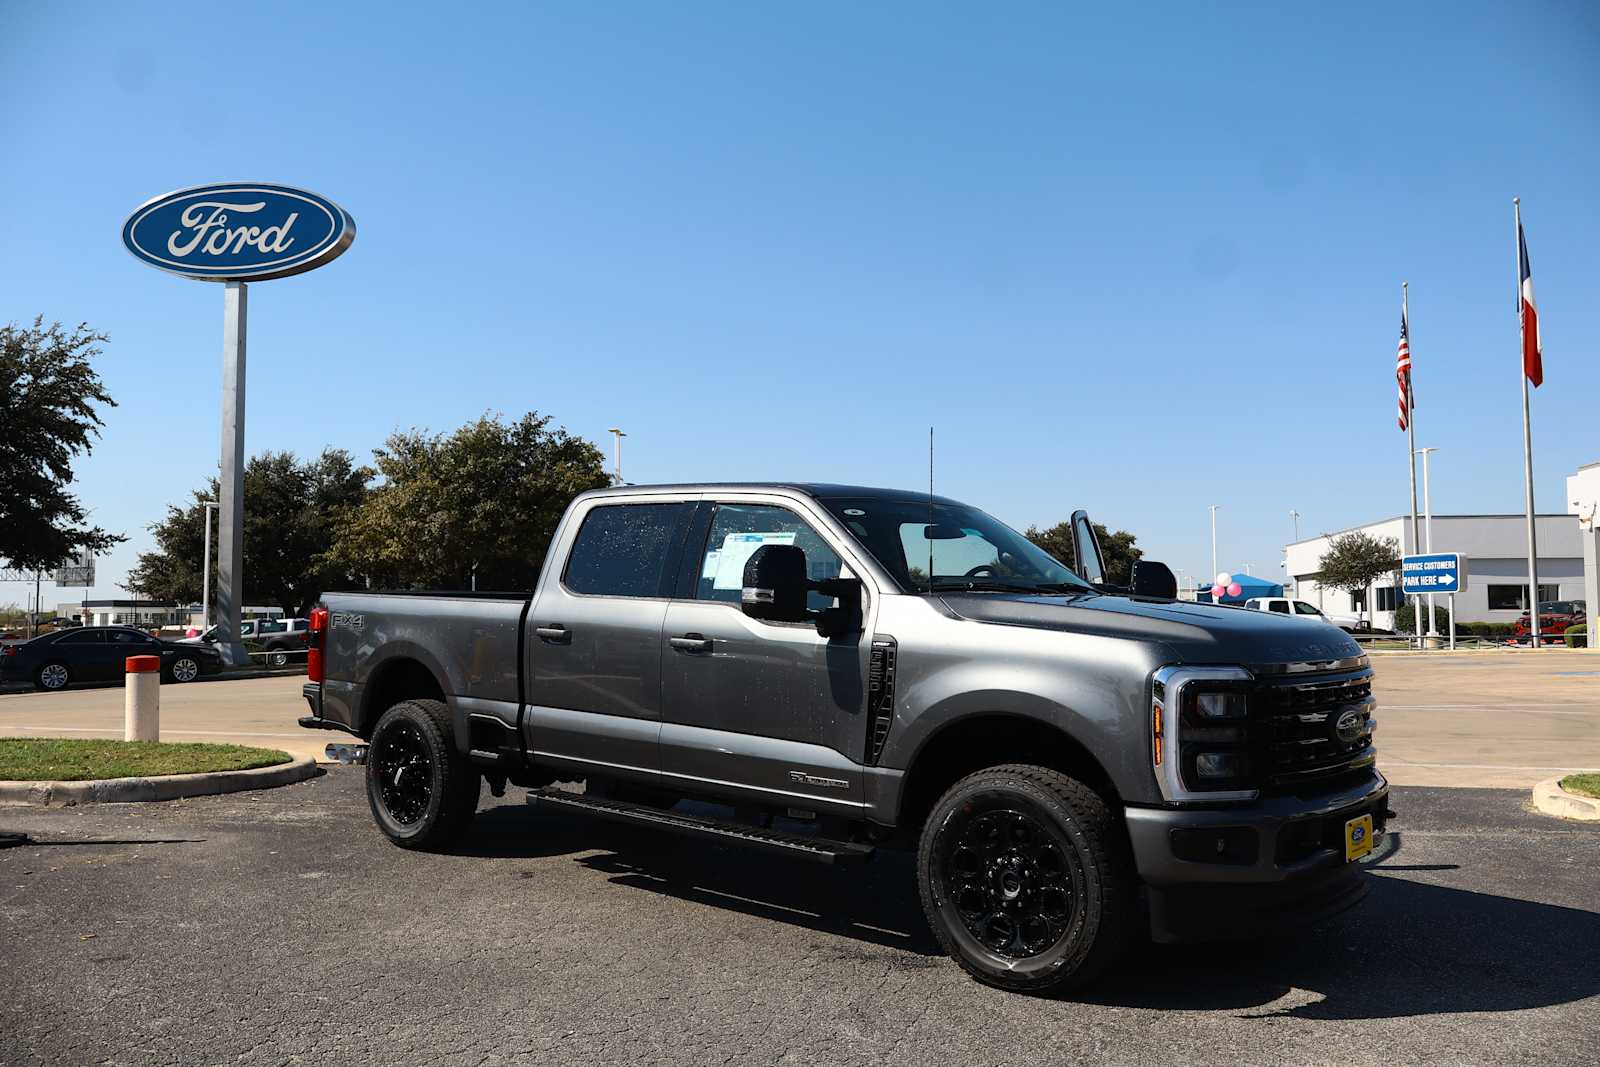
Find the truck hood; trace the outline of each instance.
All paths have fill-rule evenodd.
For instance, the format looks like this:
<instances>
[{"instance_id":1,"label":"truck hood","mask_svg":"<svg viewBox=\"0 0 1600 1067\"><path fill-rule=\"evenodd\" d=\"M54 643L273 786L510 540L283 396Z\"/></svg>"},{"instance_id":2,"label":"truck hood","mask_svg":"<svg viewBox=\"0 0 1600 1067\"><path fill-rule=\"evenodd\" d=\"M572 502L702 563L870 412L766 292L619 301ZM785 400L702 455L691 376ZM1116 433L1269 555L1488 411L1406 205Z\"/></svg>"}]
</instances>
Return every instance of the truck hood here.
<instances>
[{"instance_id":1,"label":"truck hood","mask_svg":"<svg viewBox=\"0 0 1600 1067\"><path fill-rule=\"evenodd\" d=\"M1164 644L1175 663L1263 665L1343 660L1361 656L1363 651L1351 637L1331 624L1274 613L1181 601L1158 600L1106 594L1073 596L977 593L943 595L943 602L960 617L982 623L1067 631Z\"/></svg>"}]
</instances>

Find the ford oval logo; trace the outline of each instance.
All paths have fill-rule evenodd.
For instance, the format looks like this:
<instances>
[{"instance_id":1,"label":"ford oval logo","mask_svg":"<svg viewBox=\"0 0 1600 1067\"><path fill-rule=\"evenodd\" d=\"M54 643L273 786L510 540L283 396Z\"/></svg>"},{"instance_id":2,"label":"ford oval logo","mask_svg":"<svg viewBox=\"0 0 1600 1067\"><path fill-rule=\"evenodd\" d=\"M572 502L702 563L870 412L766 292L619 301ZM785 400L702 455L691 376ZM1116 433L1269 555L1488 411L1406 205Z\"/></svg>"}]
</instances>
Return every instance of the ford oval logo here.
<instances>
[{"instance_id":1,"label":"ford oval logo","mask_svg":"<svg viewBox=\"0 0 1600 1067\"><path fill-rule=\"evenodd\" d=\"M310 192L276 184L236 182L185 189L154 198L137 209L123 225L123 242L132 254L149 265L190 278L219 281L261 280L283 277L314 269L339 256L354 240L356 229L353 217L331 201Z\"/></svg>"},{"instance_id":2,"label":"ford oval logo","mask_svg":"<svg viewBox=\"0 0 1600 1067\"><path fill-rule=\"evenodd\" d=\"M1348 710L1339 717L1335 725L1335 733L1339 741L1348 744L1353 743L1361 738L1363 731L1363 725L1361 713L1355 710Z\"/></svg>"}]
</instances>

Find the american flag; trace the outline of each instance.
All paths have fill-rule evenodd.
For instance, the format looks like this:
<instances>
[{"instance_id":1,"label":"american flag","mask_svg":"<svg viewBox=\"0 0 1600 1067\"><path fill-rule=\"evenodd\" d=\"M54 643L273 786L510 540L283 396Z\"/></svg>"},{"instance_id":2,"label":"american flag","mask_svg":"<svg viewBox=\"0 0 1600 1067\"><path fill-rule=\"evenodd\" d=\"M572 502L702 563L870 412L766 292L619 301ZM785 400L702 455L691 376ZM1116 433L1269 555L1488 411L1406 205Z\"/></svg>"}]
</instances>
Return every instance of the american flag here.
<instances>
[{"instance_id":1,"label":"american flag","mask_svg":"<svg viewBox=\"0 0 1600 1067\"><path fill-rule=\"evenodd\" d=\"M1414 399L1411 395L1411 363L1406 312L1403 306L1397 354L1396 374L1398 385L1398 426L1403 431L1407 430L1410 413L1414 408Z\"/></svg>"},{"instance_id":2,"label":"american flag","mask_svg":"<svg viewBox=\"0 0 1600 1067\"><path fill-rule=\"evenodd\" d=\"M1531 271L1524 232L1518 215L1519 311L1522 322L1523 360L1525 375L1535 388L1542 384L1542 344L1531 276Z\"/></svg>"}]
</instances>

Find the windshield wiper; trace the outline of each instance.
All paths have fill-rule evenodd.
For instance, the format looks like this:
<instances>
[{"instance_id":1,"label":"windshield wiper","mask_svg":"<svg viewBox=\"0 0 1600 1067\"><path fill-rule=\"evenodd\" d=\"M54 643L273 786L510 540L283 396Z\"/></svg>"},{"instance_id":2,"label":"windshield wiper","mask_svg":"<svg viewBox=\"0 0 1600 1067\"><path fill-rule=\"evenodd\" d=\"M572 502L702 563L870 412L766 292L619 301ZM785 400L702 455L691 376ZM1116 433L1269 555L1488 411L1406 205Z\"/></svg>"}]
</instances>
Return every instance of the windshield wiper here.
<instances>
[{"instance_id":1,"label":"windshield wiper","mask_svg":"<svg viewBox=\"0 0 1600 1067\"><path fill-rule=\"evenodd\" d=\"M934 579L930 592L992 592L1030 594L1043 593L1068 594L1085 594L1093 590L1065 583L1009 583L988 579L953 579Z\"/></svg>"}]
</instances>

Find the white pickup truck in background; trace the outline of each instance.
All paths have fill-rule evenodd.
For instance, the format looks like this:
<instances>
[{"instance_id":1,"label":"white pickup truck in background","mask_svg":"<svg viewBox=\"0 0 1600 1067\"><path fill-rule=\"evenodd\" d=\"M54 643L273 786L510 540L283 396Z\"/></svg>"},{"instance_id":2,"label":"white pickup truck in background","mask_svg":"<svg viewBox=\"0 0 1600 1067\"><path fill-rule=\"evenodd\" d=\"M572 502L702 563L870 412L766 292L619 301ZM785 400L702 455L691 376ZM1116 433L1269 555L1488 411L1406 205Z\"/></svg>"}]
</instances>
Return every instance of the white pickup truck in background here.
<instances>
[{"instance_id":1,"label":"white pickup truck in background","mask_svg":"<svg viewBox=\"0 0 1600 1067\"><path fill-rule=\"evenodd\" d=\"M1329 615L1307 602L1281 597L1250 598L1243 605L1246 609L1315 617L1352 633L1361 628L1361 620L1355 616L1343 615Z\"/></svg>"}]
</instances>

